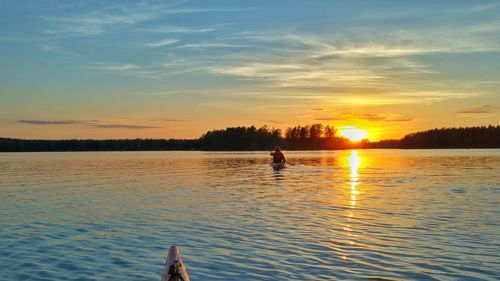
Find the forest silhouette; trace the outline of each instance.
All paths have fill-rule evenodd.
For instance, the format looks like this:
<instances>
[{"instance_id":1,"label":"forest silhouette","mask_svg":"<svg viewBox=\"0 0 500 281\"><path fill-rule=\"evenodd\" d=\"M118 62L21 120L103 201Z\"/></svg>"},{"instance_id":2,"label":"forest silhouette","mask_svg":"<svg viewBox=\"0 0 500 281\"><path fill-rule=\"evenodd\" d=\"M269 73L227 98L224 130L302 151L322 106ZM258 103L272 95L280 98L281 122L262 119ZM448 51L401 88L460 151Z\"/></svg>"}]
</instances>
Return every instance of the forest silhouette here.
<instances>
[{"instance_id":1,"label":"forest silhouette","mask_svg":"<svg viewBox=\"0 0 500 281\"><path fill-rule=\"evenodd\" d=\"M492 126L435 129L408 134L401 139L385 140L374 142L365 139L359 142L352 142L338 134L337 129L333 126L318 124L309 125L289 127L283 134L282 130L265 126L258 128L254 126L246 127L231 127L224 129L208 131L197 139L113 139L103 140L81 139L49 140L33 140L6 138L0 138L0 152L49 151L144 151L177 150L228 151L258 151L273 149L276 145L288 150L330 150L376 148L400 148L404 149L427 148L500 148L500 125Z\"/></svg>"}]
</instances>

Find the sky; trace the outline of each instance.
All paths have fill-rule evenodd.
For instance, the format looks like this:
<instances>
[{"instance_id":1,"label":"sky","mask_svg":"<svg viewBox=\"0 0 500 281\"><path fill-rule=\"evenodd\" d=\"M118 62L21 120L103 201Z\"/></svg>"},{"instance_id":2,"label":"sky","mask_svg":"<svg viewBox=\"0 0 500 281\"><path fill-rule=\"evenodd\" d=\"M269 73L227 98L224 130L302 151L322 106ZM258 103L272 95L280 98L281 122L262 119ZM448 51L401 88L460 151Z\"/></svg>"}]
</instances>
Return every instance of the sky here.
<instances>
[{"instance_id":1,"label":"sky","mask_svg":"<svg viewBox=\"0 0 500 281\"><path fill-rule=\"evenodd\" d=\"M197 138L208 130L237 126L266 126L284 129L291 126L320 123L341 129L352 126L366 130L370 140L399 138L408 133L433 128L500 124L500 1L374 1L293 0L259 1L138 1L134 0L106 1L26 1L0 0L0 136L34 139L87 138Z\"/></svg>"}]
</instances>

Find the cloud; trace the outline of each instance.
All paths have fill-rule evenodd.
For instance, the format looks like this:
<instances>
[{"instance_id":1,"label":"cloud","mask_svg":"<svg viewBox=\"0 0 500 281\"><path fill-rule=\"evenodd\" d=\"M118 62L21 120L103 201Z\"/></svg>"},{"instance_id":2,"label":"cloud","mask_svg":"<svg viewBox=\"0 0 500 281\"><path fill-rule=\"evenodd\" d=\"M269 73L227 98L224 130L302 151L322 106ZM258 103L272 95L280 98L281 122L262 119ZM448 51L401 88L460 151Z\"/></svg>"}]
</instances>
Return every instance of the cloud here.
<instances>
[{"instance_id":1,"label":"cloud","mask_svg":"<svg viewBox=\"0 0 500 281\"><path fill-rule=\"evenodd\" d=\"M237 96L258 95L265 95L269 93L259 92L236 91L232 88L196 88L198 89L186 90L173 90L169 91L169 90L164 91L152 92L139 92L133 93L133 95L144 96L160 96L181 95L204 95L213 97L217 96L225 98L229 98Z\"/></svg>"},{"instance_id":2,"label":"cloud","mask_svg":"<svg viewBox=\"0 0 500 281\"><path fill-rule=\"evenodd\" d=\"M408 122L413 121L413 119L407 118L400 118L396 119L391 119L383 120L386 122Z\"/></svg>"},{"instance_id":3,"label":"cloud","mask_svg":"<svg viewBox=\"0 0 500 281\"><path fill-rule=\"evenodd\" d=\"M68 120L56 120L52 121L48 120L18 120L15 122L33 125L60 125L79 124L86 124L89 122L88 121Z\"/></svg>"},{"instance_id":4,"label":"cloud","mask_svg":"<svg viewBox=\"0 0 500 281\"><path fill-rule=\"evenodd\" d=\"M47 44L40 44L39 47L43 50L49 52L56 52L61 51L61 47L53 45Z\"/></svg>"},{"instance_id":5,"label":"cloud","mask_svg":"<svg viewBox=\"0 0 500 281\"><path fill-rule=\"evenodd\" d=\"M58 36L72 35L83 36L96 36L110 30L123 29L129 30L140 23L148 22L160 18L168 17L168 15L198 13L223 12L244 11L240 9L212 8L182 8L176 7L177 3L168 3L154 4L148 1L133 1L130 3L120 3L117 5L108 5L101 8L96 8L92 7L91 11L80 12L85 9L69 9L64 16L55 16L43 17L41 18L52 25L44 31L46 34ZM196 31L207 32L202 29L178 28L171 28L169 32L192 32Z\"/></svg>"},{"instance_id":6,"label":"cloud","mask_svg":"<svg viewBox=\"0 0 500 281\"><path fill-rule=\"evenodd\" d=\"M482 81L469 81L452 79L434 67L432 60L422 60L423 57L444 53L456 54L495 51L500 50L500 41L491 36L483 36L485 31L496 30L499 25L489 20L477 20L467 23L465 28L458 30L454 27L444 23L430 28L425 25L413 25L391 26L380 30L380 24L358 27L351 25L342 31L325 34L318 33L302 33L289 29L241 32L224 37L224 43L248 46L246 50L228 61L223 61L207 66L206 71L251 83L267 92L267 99L291 99L296 98L323 99L338 104L376 105L391 104L432 103L446 100L472 97L485 94L484 88L477 85ZM301 92L302 96L291 96L280 89L290 92ZM429 32L435 35L428 36Z\"/></svg>"},{"instance_id":7,"label":"cloud","mask_svg":"<svg viewBox=\"0 0 500 281\"><path fill-rule=\"evenodd\" d=\"M365 105L369 106L380 105L413 104L430 104L450 99L462 99L476 96L479 94L468 92L438 91L421 91L417 90L404 92L399 91L399 85L383 85L373 84L373 88L369 85L360 84L362 85L349 84L325 86L321 85L281 88L283 87L261 86L268 81L262 80L260 84L250 91L241 90L237 91L231 90L219 91L215 90L210 92L222 98L229 98L232 100L239 100L246 103L249 100L262 103L256 107L268 108L270 103L274 106L278 104L283 107L289 107L298 104L311 103L312 107L321 104L327 104L331 107L344 106L358 106Z\"/></svg>"},{"instance_id":8,"label":"cloud","mask_svg":"<svg viewBox=\"0 0 500 281\"><path fill-rule=\"evenodd\" d=\"M279 100L280 106L289 107L293 103L310 101L312 107L324 101L324 106L353 105L371 105L433 103L445 100L477 96L486 93L476 83L482 82L449 78L443 67L433 65L437 60L428 59L430 55L446 53L458 54L500 50L500 37L491 35L500 30L500 20L490 17L482 17L478 14L469 19L470 11L454 11L464 7L453 8L453 14L443 18L438 12L423 4L424 9L411 10L407 4L387 11L373 10L372 17L354 16L341 30L335 26L336 19L332 19L331 26L313 29L308 25L301 25L301 18L297 19L297 27L280 20L244 25L236 24L226 28L209 17L187 20L191 13L230 12L244 9L190 7L184 1L168 2L134 1L120 4L86 5L42 18L48 33L55 35L39 46L47 51L62 52L64 47L77 49L78 43L68 44L67 36L100 36L95 44L116 43L117 52L109 56L99 44L93 52L81 51L89 54L85 62L92 71L101 70L104 74L121 75L160 80L181 77L183 82L193 72L201 77L198 81L205 83L216 76L217 84L211 94L221 96L218 87L231 86L230 95L245 104L249 100ZM145 96L162 96L199 92L189 90L199 86L173 81L178 90L153 93L136 93ZM129 55L131 41L134 48L142 48L140 57ZM478 7L474 13L486 12L490 10L476 5L464 5ZM103 57L116 61L94 62ZM194 26L176 26L177 22ZM255 94L243 93L250 88ZM367 120L381 117L365 116ZM394 118L391 122L405 122ZM82 38L82 43L88 43L86 38ZM178 33L194 33L186 35Z\"/></svg>"},{"instance_id":9,"label":"cloud","mask_svg":"<svg viewBox=\"0 0 500 281\"><path fill-rule=\"evenodd\" d=\"M155 126L137 125L117 124L116 124L97 124L93 125L90 125L95 128L110 129L153 129L164 128L162 127Z\"/></svg>"},{"instance_id":10,"label":"cloud","mask_svg":"<svg viewBox=\"0 0 500 281\"><path fill-rule=\"evenodd\" d=\"M408 122L414 120L409 118L403 118L399 117L399 114L375 114L367 113L363 114L346 112L342 113L332 116L322 117L317 117L313 120L322 121L336 121L357 120L377 122Z\"/></svg>"},{"instance_id":11,"label":"cloud","mask_svg":"<svg viewBox=\"0 0 500 281\"><path fill-rule=\"evenodd\" d=\"M272 124L283 124L283 122L275 120L269 119L263 119L265 120L261 120L261 121Z\"/></svg>"},{"instance_id":12,"label":"cloud","mask_svg":"<svg viewBox=\"0 0 500 281\"><path fill-rule=\"evenodd\" d=\"M166 91L162 92L144 92L134 93L134 95L143 96L167 96L172 95L181 94L184 92L180 91Z\"/></svg>"},{"instance_id":13,"label":"cloud","mask_svg":"<svg viewBox=\"0 0 500 281\"><path fill-rule=\"evenodd\" d=\"M377 121L386 120L388 117L386 115L376 114L362 114L357 116L358 119L361 119L369 121Z\"/></svg>"},{"instance_id":14,"label":"cloud","mask_svg":"<svg viewBox=\"0 0 500 281\"><path fill-rule=\"evenodd\" d=\"M152 118L147 120L151 121L155 121L172 122L184 122L189 120L182 119L166 118Z\"/></svg>"},{"instance_id":15,"label":"cloud","mask_svg":"<svg viewBox=\"0 0 500 281\"><path fill-rule=\"evenodd\" d=\"M95 63L95 64L94 68L101 69L101 70L120 71L136 70L142 68L139 66L134 64L124 63L106 63L102 62L104 63Z\"/></svg>"},{"instance_id":16,"label":"cloud","mask_svg":"<svg viewBox=\"0 0 500 281\"><path fill-rule=\"evenodd\" d=\"M103 33L106 27L126 26L130 26L142 21L145 21L157 16L157 12L151 11L145 11L144 10L124 14L108 12L96 12L85 15L75 15L71 17L57 17L43 18L53 24L52 28L46 29L44 33L51 35L58 35L62 36L67 35L73 35L88 36L97 35Z\"/></svg>"},{"instance_id":17,"label":"cloud","mask_svg":"<svg viewBox=\"0 0 500 281\"><path fill-rule=\"evenodd\" d=\"M161 33L200 33L213 32L217 30L214 28L198 28L179 26L155 26L157 27L142 28L136 29L134 30L142 32Z\"/></svg>"},{"instance_id":18,"label":"cloud","mask_svg":"<svg viewBox=\"0 0 500 281\"><path fill-rule=\"evenodd\" d=\"M244 48L247 46L234 44L220 43L200 42L202 43L190 43L178 46L177 48L182 49L198 49L217 48Z\"/></svg>"},{"instance_id":19,"label":"cloud","mask_svg":"<svg viewBox=\"0 0 500 281\"><path fill-rule=\"evenodd\" d=\"M188 120L180 119L159 119L160 121L173 122L183 122Z\"/></svg>"},{"instance_id":20,"label":"cloud","mask_svg":"<svg viewBox=\"0 0 500 281\"><path fill-rule=\"evenodd\" d=\"M166 11L165 12L165 13L170 14L178 14L197 13L220 12L230 12L245 11L249 9L231 8L178 8L176 9L170 9Z\"/></svg>"},{"instance_id":21,"label":"cloud","mask_svg":"<svg viewBox=\"0 0 500 281\"><path fill-rule=\"evenodd\" d=\"M477 93L441 91L420 91L416 90L415 92L388 92L379 94L359 95L352 95L344 97L338 102L342 104L363 105L378 105L401 104L430 104L450 99L462 99L477 96Z\"/></svg>"},{"instance_id":22,"label":"cloud","mask_svg":"<svg viewBox=\"0 0 500 281\"><path fill-rule=\"evenodd\" d=\"M164 39L153 43L149 43L145 44L146 46L153 47L162 47L174 44L178 42L178 40L176 39Z\"/></svg>"},{"instance_id":23,"label":"cloud","mask_svg":"<svg viewBox=\"0 0 500 281\"><path fill-rule=\"evenodd\" d=\"M483 105L481 106L476 106L471 108L459 110L454 112L455 114L471 116L474 115L492 115L496 113L500 108L500 107L491 105Z\"/></svg>"},{"instance_id":24,"label":"cloud","mask_svg":"<svg viewBox=\"0 0 500 281\"><path fill-rule=\"evenodd\" d=\"M160 71L149 66L143 66L135 64L127 63L100 62L94 62L86 68L104 71L112 74L116 74L127 75L137 77L155 79L161 79L161 71Z\"/></svg>"},{"instance_id":25,"label":"cloud","mask_svg":"<svg viewBox=\"0 0 500 281\"><path fill-rule=\"evenodd\" d=\"M245 32L227 37L228 40L237 41L257 46L263 46L306 54L318 59L332 57L360 58L365 57L403 57L436 53L454 53L479 52L499 50L498 41L482 36L486 32L495 32L500 30L500 25L498 21L485 21L467 25L463 29L457 30L454 26L442 25L430 29L425 26L387 27L382 29L377 25L360 28L349 26L344 31L331 34L311 33L300 33L288 30L279 30L260 32ZM429 32L435 35L429 38ZM354 32L356 37L351 37Z\"/></svg>"},{"instance_id":26,"label":"cloud","mask_svg":"<svg viewBox=\"0 0 500 281\"><path fill-rule=\"evenodd\" d=\"M32 125L42 126L59 125L83 125L89 127L95 128L110 129L155 129L163 127L145 125L127 124L117 124L107 123L103 121L99 120L16 120L16 122L21 123ZM169 119L173 121L175 119Z\"/></svg>"},{"instance_id":27,"label":"cloud","mask_svg":"<svg viewBox=\"0 0 500 281\"><path fill-rule=\"evenodd\" d=\"M182 59L172 59L168 56L167 59L161 59L157 61L145 62L142 64L115 62L104 62L100 61L88 62L86 68L94 70L99 70L109 73L107 74L122 75L126 75L140 78L157 79L163 79L170 76L180 75L188 73L204 71L207 67L203 66L204 61L193 61ZM136 93L136 95L166 95L173 94L175 91L166 91L168 92L152 93ZM189 90L177 91L180 92L189 92Z\"/></svg>"},{"instance_id":28,"label":"cloud","mask_svg":"<svg viewBox=\"0 0 500 281\"><path fill-rule=\"evenodd\" d=\"M332 121L339 120L343 120L345 119L341 119L334 117L318 117L314 118L314 120L321 121Z\"/></svg>"},{"instance_id":29,"label":"cloud","mask_svg":"<svg viewBox=\"0 0 500 281\"><path fill-rule=\"evenodd\" d=\"M210 68L210 70L217 73L238 76L257 79L268 78L266 79L279 80L278 77L284 73L295 73L303 71L308 66L304 65L294 64L262 63L249 63L244 65L236 66L228 66L214 67Z\"/></svg>"}]
</instances>

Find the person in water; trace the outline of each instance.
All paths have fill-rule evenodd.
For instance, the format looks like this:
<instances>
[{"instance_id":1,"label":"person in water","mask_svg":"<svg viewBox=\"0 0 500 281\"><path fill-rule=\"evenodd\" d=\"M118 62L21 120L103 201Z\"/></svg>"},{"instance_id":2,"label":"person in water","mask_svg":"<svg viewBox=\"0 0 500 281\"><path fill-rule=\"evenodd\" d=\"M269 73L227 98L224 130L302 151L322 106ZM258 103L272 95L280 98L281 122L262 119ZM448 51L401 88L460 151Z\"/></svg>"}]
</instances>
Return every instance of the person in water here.
<instances>
[{"instance_id":1,"label":"person in water","mask_svg":"<svg viewBox=\"0 0 500 281\"><path fill-rule=\"evenodd\" d=\"M279 147L276 147L274 152L271 152L270 154L273 158L273 163L285 163L286 161L286 159L284 155Z\"/></svg>"}]
</instances>

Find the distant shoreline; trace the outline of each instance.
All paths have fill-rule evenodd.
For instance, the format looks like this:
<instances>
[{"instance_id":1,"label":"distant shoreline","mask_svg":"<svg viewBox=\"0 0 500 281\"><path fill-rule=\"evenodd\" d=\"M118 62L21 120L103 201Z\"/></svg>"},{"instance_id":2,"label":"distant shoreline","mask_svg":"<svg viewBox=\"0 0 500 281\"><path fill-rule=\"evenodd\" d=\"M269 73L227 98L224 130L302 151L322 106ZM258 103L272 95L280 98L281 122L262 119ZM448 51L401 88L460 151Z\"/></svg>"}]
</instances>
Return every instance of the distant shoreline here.
<instances>
[{"instance_id":1,"label":"distant shoreline","mask_svg":"<svg viewBox=\"0 0 500 281\"><path fill-rule=\"evenodd\" d=\"M235 127L210 131L197 139L107 139L103 140L81 139L46 140L7 138L0 138L0 152L75 152L98 151L268 151L279 145L283 150L296 151L306 150L315 151L323 150L328 151L354 149L485 149L500 148L500 125L462 128L445 128L428 130L409 134L398 140L383 140L375 142L364 140L357 142L352 142L341 136L337 136L334 129L326 134L319 123L313 125L299 126L287 131L284 137L280 129L248 127Z\"/></svg>"},{"instance_id":2,"label":"distant shoreline","mask_svg":"<svg viewBox=\"0 0 500 281\"><path fill-rule=\"evenodd\" d=\"M242 153L251 152L256 152L269 153L269 151L263 150L69 150L61 151L55 150L49 151L43 150L45 151L0 151L0 154L19 153L71 153L94 152L202 152L225 153L234 153L238 152ZM500 148L348 148L344 149L317 150L287 150L283 149L283 151L294 152L307 152L334 151L357 150L403 150L407 151L416 150L495 150Z\"/></svg>"}]
</instances>

